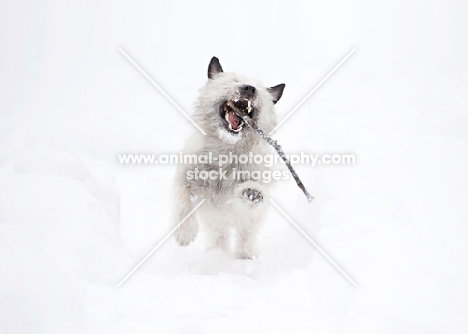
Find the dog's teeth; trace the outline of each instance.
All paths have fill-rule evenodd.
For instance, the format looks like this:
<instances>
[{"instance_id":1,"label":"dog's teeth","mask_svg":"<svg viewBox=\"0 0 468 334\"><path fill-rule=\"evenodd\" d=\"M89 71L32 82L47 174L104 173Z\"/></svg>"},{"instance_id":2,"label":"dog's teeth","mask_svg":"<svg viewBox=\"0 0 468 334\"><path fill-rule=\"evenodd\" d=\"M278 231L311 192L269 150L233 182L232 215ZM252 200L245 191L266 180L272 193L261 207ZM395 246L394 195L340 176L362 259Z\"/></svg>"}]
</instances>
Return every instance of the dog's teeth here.
<instances>
[{"instance_id":1,"label":"dog's teeth","mask_svg":"<svg viewBox=\"0 0 468 334\"><path fill-rule=\"evenodd\" d=\"M229 129L232 131L236 132L236 133L241 131L243 126L241 124L237 129L233 129L231 125L231 123L229 123Z\"/></svg>"},{"instance_id":2,"label":"dog's teeth","mask_svg":"<svg viewBox=\"0 0 468 334\"><path fill-rule=\"evenodd\" d=\"M250 113L252 109L251 105L251 101L249 99L248 102L247 109L248 113Z\"/></svg>"}]
</instances>

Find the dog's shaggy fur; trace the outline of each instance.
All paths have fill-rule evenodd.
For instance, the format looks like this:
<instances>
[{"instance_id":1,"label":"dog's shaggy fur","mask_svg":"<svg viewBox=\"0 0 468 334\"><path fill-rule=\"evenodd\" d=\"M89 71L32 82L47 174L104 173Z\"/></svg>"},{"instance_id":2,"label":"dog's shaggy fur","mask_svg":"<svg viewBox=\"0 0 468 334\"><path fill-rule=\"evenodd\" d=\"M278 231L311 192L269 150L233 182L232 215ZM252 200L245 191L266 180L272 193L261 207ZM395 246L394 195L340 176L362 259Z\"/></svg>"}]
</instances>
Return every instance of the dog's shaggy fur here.
<instances>
[{"instance_id":1,"label":"dog's shaggy fur","mask_svg":"<svg viewBox=\"0 0 468 334\"><path fill-rule=\"evenodd\" d=\"M257 255L255 247L256 238L267 209L270 184L260 181L232 179L232 174L234 170L241 171L267 170L266 166L259 164L250 164L232 163L221 166L227 173L227 179L205 180L187 179L187 172L196 168L200 171L218 171L219 167L217 160L212 163L200 164L178 165L175 183L175 205L174 224L178 224L197 204L203 197L207 201L175 231L176 241L182 246L186 246L195 239L198 231L198 221L205 224L209 234L210 248L219 248L228 249L232 232L236 231L236 253L238 258L251 259ZM201 90L196 106L194 117L195 122L206 132L206 136L197 131L189 138L183 151L186 154L202 155L211 152L213 157L223 154L227 155L231 152L237 155L252 153L262 155L271 153L268 146L256 132L250 128L232 113L229 113L229 104L233 101L248 101L251 108L250 117L267 133L273 129L276 124L276 117L274 105L280 98L284 88L283 84L268 89L256 80L233 73L224 72L217 58L211 60L208 70L209 81Z\"/></svg>"}]
</instances>

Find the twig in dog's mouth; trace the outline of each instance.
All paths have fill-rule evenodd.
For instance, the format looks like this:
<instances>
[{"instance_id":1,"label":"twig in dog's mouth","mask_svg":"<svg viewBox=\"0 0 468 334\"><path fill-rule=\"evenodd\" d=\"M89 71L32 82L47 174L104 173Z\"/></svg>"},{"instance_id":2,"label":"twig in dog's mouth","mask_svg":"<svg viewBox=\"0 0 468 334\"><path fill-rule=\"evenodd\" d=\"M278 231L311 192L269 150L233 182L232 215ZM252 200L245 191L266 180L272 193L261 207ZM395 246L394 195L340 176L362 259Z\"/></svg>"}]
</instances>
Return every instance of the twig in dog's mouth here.
<instances>
[{"instance_id":1,"label":"twig in dog's mouth","mask_svg":"<svg viewBox=\"0 0 468 334\"><path fill-rule=\"evenodd\" d=\"M249 116L244 110L246 108L249 114L251 110L250 102L245 106L232 103L230 106L238 117L240 117L247 125L258 133L267 143L273 147L285 163L295 180L298 187L302 190L306 197L309 203L314 197L310 195L306 188L302 182L282 149L281 145L277 141L273 139L264 131L259 127Z\"/></svg>"}]
</instances>

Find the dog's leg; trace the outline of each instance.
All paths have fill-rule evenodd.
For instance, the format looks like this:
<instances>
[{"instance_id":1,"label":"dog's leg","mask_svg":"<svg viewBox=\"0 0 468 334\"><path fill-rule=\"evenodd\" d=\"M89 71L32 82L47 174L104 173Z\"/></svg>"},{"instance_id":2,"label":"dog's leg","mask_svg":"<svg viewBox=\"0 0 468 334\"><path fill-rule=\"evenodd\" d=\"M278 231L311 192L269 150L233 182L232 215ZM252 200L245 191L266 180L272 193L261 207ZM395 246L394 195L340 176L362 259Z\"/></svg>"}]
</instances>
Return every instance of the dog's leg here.
<instances>
[{"instance_id":1,"label":"dog's leg","mask_svg":"<svg viewBox=\"0 0 468 334\"><path fill-rule=\"evenodd\" d=\"M229 228L226 223L222 221L223 217L218 216L215 218L214 216L206 221L208 242L208 250L217 249L219 248L224 250L228 250L230 232Z\"/></svg>"},{"instance_id":2,"label":"dog's leg","mask_svg":"<svg viewBox=\"0 0 468 334\"><path fill-rule=\"evenodd\" d=\"M246 224L239 224L237 228L237 257L240 259L252 259L257 256L256 243L259 228L260 224L256 222L251 221Z\"/></svg>"},{"instance_id":3,"label":"dog's leg","mask_svg":"<svg viewBox=\"0 0 468 334\"><path fill-rule=\"evenodd\" d=\"M176 195L174 199L175 201L175 212L173 216L173 224L176 225L180 223L190 212L194 207L193 203L191 199L191 194L189 188L181 186L183 187L179 187ZM187 246L194 240L197 235L198 231L198 224L195 217L194 213L190 215L175 232L175 238L177 242L180 246Z\"/></svg>"},{"instance_id":4,"label":"dog's leg","mask_svg":"<svg viewBox=\"0 0 468 334\"><path fill-rule=\"evenodd\" d=\"M238 185L235 190L236 194L236 210L239 214L235 224L237 231L237 257L241 259L252 259L257 256L256 243L258 232L263 222L267 207L267 203L268 193L266 187L257 182L247 181Z\"/></svg>"}]
</instances>

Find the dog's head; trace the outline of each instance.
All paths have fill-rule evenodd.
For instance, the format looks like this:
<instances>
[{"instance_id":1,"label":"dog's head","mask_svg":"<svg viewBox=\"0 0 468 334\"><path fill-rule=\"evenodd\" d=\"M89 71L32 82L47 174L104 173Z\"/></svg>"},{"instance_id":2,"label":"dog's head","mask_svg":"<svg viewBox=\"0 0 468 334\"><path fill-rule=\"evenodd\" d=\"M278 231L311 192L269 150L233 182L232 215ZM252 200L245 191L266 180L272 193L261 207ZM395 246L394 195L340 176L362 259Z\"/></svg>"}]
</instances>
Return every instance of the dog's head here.
<instances>
[{"instance_id":1,"label":"dog's head","mask_svg":"<svg viewBox=\"0 0 468 334\"><path fill-rule=\"evenodd\" d=\"M232 138L241 138L244 132L251 131L247 126L242 119L237 116L232 109L233 105L242 105L252 120L257 123L259 127L268 132L272 130L276 124L276 117L274 105L278 102L282 95L285 85L281 84L273 87L264 87L259 81L234 73L228 72L224 72L217 57L213 57L210 62L208 69L208 81L201 91L196 108L196 116L207 133L215 134L222 139L228 135Z\"/></svg>"}]
</instances>

